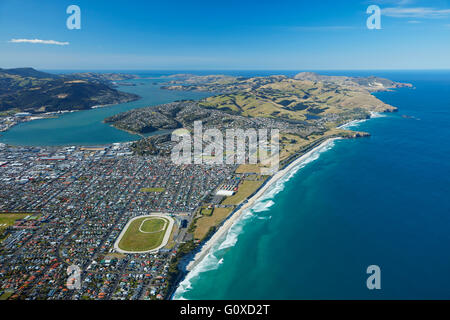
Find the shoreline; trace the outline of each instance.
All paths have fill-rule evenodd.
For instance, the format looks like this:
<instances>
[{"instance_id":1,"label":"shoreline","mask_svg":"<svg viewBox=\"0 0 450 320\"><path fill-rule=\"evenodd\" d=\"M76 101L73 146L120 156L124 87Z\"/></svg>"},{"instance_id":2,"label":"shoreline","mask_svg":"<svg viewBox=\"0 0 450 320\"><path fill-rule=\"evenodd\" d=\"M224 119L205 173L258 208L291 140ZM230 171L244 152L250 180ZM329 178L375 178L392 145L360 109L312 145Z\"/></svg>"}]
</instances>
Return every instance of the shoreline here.
<instances>
[{"instance_id":1,"label":"shoreline","mask_svg":"<svg viewBox=\"0 0 450 320\"><path fill-rule=\"evenodd\" d=\"M110 107L115 106L120 104L124 104L141 100L142 97L133 93L125 91L118 91L128 94L132 94L136 97L131 97L123 101L118 101L110 103L104 104L95 105L88 108L82 109L63 110L33 113L23 119L23 121L19 121L8 127L4 129L0 130L0 132L7 132L12 128L20 124L37 120L52 119L56 119L65 114L69 113L92 110ZM14 115L10 115L6 116L0 116L0 118L7 117L14 117Z\"/></svg>"},{"instance_id":2,"label":"shoreline","mask_svg":"<svg viewBox=\"0 0 450 320\"><path fill-rule=\"evenodd\" d=\"M314 152L331 141L342 139L342 137L333 137L325 140L293 161L285 168L279 171L274 175L252 196L244 201L235 212L231 214L213 235L204 244L199 251L186 266L186 275L190 272L207 256L211 249L216 243L219 240L226 235L229 230L240 218L245 210L251 208L258 199L273 185L286 175L294 168Z\"/></svg>"},{"instance_id":3,"label":"shoreline","mask_svg":"<svg viewBox=\"0 0 450 320\"><path fill-rule=\"evenodd\" d=\"M237 222L242 215L244 210L252 207L259 198L263 196L267 189L286 175L296 166L318 149L329 142L346 138L339 136L338 136L328 138L294 160L281 170L267 180L255 194L239 205L237 210L231 213L229 217L221 224L216 232L203 244L198 252L193 255L185 265L183 272L183 276L178 281L172 292L169 293L169 299L173 300L174 295L180 284L194 268L206 258L210 251L217 241L227 234L231 227ZM375 118L382 117L383 116L381 112L370 112L370 117L367 119L357 120L353 120L336 127L348 130L345 127L360 123Z\"/></svg>"}]
</instances>

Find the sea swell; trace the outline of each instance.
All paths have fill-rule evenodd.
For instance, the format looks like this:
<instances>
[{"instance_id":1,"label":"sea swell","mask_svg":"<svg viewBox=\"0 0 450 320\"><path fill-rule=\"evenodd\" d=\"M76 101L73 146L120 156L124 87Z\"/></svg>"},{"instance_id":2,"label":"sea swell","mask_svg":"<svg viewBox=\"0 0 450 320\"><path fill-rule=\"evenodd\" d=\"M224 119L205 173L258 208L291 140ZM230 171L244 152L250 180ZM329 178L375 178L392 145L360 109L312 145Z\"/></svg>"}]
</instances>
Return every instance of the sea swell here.
<instances>
[{"instance_id":1,"label":"sea swell","mask_svg":"<svg viewBox=\"0 0 450 320\"><path fill-rule=\"evenodd\" d=\"M242 234L244 228L247 223L257 220L268 220L272 217L267 214L275 203L276 199L275 196L285 188L285 185L297 172L308 164L318 159L322 153L331 149L335 144L334 139L330 139L312 151L310 155L304 159L291 169L282 177L271 186L267 190L250 208L246 209L238 219L230 228L227 233L216 242L205 257L193 268L179 284L172 298L175 300L182 300L186 299L185 294L194 289L193 282L200 277L202 273L218 269L223 262L225 253L237 243L239 235Z\"/></svg>"}]
</instances>

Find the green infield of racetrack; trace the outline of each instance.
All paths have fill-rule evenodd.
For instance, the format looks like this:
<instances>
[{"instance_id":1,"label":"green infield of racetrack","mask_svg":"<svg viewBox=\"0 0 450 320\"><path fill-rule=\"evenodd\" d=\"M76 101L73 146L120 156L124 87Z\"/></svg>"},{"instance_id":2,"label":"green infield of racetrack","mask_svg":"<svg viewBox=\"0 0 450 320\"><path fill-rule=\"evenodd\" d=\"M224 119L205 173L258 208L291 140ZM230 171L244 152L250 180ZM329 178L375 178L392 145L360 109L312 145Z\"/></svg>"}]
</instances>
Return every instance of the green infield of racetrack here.
<instances>
[{"instance_id":1,"label":"green infield of racetrack","mask_svg":"<svg viewBox=\"0 0 450 320\"><path fill-rule=\"evenodd\" d=\"M136 219L131 222L118 245L120 249L127 251L147 251L158 247L162 243L166 231L169 225L169 220L161 217L145 217ZM143 232L140 231L140 226ZM151 233L144 233L149 232Z\"/></svg>"}]
</instances>

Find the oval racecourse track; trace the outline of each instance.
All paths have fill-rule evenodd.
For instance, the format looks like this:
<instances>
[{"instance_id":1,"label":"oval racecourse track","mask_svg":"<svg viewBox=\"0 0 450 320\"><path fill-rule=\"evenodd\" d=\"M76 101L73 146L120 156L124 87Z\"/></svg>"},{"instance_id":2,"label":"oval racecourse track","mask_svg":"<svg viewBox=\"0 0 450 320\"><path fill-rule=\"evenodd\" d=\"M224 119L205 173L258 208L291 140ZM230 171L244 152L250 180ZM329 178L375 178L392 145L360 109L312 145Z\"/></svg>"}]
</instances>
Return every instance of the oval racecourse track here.
<instances>
[{"instance_id":1,"label":"oval racecourse track","mask_svg":"<svg viewBox=\"0 0 450 320\"><path fill-rule=\"evenodd\" d=\"M172 217L159 213L152 213L154 214L137 216L129 220L128 222L121 232L114 245L115 251L122 253L153 253L166 246L170 237L173 228L174 220Z\"/></svg>"}]
</instances>

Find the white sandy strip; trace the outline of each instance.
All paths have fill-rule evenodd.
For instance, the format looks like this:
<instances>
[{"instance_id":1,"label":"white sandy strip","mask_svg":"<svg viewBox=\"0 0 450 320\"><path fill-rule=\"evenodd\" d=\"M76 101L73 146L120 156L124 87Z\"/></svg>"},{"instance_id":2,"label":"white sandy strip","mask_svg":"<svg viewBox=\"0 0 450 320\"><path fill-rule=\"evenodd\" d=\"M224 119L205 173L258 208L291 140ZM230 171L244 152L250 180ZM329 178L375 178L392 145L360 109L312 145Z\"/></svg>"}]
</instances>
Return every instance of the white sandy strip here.
<instances>
[{"instance_id":1,"label":"white sandy strip","mask_svg":"<svg viewBox=\"0 0 450 320\"><path fill-rule=\"evenodd\" d=\"M211 238L205 243L201 249L195 256L191 262L187 266L187 270L190 271L207 255L209 251L217 241L225 235L232 226L239 218L244 211L252 206L258 198L260 198L269 187L275 183L292 169L307 158L314 152L322 146L340 138L331 138L326 140L316 147L312 149L294 161L290 164L284 169L278 172L270 178L270 179L254 196L248 199L247 203L244 204L240 209L233 213L231 217L223 223L223 224Z\"/></svg>"},{"instance_id":2,"label":"white sandy strip","mask_svg":"<svg viewBox=\"0 0 450 320\"><path fill-rule=\"evenodd\" d=\"M167 215L159 213L153 213L149 215L145 215L137 216L129 220L128 222L121 232L114 245L114 249L118 252L123 253L132 253L130 254L139 253L154 253L165 246L166 246L170 237L174 223L174 219ZM158 217L166 219L169 221L169 226L168 226L163 239L160 245L153 249L145 251L129 251L123 250L119 248L119 244L122 238L126 232L131 223L135 220L143 217L154 218Z\"/></svg>"}]
</instances>

